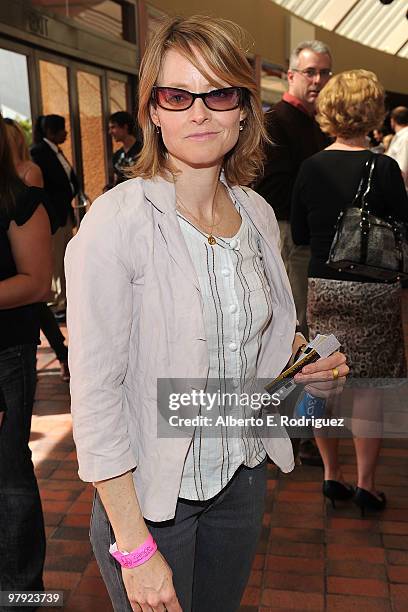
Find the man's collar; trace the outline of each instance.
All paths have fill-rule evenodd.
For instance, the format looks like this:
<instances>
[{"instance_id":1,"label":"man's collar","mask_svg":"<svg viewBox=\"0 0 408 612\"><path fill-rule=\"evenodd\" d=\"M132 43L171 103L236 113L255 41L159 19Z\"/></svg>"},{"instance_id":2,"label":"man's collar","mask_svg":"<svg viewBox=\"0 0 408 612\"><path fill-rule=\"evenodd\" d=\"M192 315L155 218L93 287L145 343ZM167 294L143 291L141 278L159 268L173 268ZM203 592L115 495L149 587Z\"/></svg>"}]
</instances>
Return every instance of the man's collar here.
<instances>
[{"instance_id":1,"label":"man's collar","mask_svg":"<svg viewBox=\"0 0 408 612\"><path fill-rule=\"evenodd\" d=\"M402 128L395 132L395 136L398 136L403 133L407 133L406 132L408 129L408 125L403 127Z\"/></svg>"},{"instance_id":2,"label":"man's collar","mask_svg":"<svg viewBox=\"0 0 408 612\"><path fill-rule=\"evenodd\" d=\"M293 95L288 92L285 92L282 99L286 102L299 110L305 114L310 117L312 116L311 114L297 97Z\"/></svg>"},{"instance_id":3,"label":"man's collar","mask_svg":"<svg viewBox=\"0 0 408 612\"><path fill-rule=\"evenodd\" d=\"M43 138L43 139L52 150L57 154L59 151L58 147L57 145L46 138Z\"/></svg>"}]
</instances>

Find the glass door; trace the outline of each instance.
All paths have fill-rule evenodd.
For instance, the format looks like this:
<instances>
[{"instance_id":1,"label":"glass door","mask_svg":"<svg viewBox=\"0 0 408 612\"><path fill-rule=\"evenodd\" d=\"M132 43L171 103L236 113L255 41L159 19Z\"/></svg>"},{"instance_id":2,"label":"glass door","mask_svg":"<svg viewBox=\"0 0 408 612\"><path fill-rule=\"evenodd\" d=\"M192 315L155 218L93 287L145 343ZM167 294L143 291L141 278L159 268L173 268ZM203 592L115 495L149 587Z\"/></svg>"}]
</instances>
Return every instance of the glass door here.
<instances>
[{"instance_id":1,"label":"glass door","mask_svg":"<svg viewBox=\"0 0 408 612\"><path fill-rule=\"evenodd\" d=\"M40 79L42 102L42 115L56 114L64 117L67 134L67 140L60 146L68 160L73 166L72 135L71 131L70 104L68 73L68 68L64 65L58 64L50 61L40 60L39 63Z\"/></svg>"},{"instance_id":2,"label":"glass door","mask_svg":"<svg viewBox=\"0 0 408 612\"><path fill-rule=\"evenodd\" d=\"M83 70L77 70L77 85L80 128L80 135L82 158L83 183L85 192L91 201L101 194L107 182L105 167L105 143L101 79L99 75Z\"/></svg>"},{"instance_id":3,"label":"glass door","mask_svg":"<svg viewBox=\"0 0 408 612\"><path fill-rule=\"evenodd\" d=\"M64 117L68 134L67 140L62 146L64 153L74 168L85 193L91 202L99 196L108 182L107 176L111 158L112 146L107 128L109 115L118 110L129 110L129 101L127 76L76 62L39 52L37 56L41 98L40 109L41 114L57 114Z\"/></svg>"},{"instance_id":4,"label":"glass door","mask_svg":"<svg viewBox=\"0 0 408 612\"><path fill-rule=\"evenodd\" d=\"M109 113L110 115L118 111L122 111L127 110L127 82L113 78L108 78ZM113 152L122 147L122 143L112 140L112 148Z\"/></svg>"}]
</instances>

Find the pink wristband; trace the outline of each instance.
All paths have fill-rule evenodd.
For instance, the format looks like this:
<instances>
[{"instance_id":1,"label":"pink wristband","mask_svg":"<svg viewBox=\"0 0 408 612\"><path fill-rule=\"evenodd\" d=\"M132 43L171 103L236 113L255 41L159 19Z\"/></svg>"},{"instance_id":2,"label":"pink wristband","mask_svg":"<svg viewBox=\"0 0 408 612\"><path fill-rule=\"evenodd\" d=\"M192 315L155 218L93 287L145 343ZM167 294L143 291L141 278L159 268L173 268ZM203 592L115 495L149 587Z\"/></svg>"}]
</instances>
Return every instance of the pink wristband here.
<instances>
[{"instance_id":1,"label":"pink wristband","mask_svg":"<svg viewBox=\"0 0 408 612\"><path fill-rule=\"evenodd\" d=\"M110 554L118 561L121 566L129 569L134 568L148 561L157 550L157 545L150 533L149 536L143 544L136 549L130 552L118 550L116 542L111 545L109 549Z\"/></svg>"}]
</instances>

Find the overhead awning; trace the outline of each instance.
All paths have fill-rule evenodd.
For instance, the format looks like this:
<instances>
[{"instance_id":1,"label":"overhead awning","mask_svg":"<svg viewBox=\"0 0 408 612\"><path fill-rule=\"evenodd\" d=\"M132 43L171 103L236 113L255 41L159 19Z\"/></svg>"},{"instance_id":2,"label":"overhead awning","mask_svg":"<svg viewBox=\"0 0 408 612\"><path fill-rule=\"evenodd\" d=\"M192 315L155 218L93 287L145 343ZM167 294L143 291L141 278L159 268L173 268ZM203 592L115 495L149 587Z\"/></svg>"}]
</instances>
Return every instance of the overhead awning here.
<instances>
[{"instance_id":1,"label":"overhead awning","mask_svg":"<svg viewBox=\"0 0 408 612\"><path fill-rule=\"evenodd\" d=\"M365 45L393 55L408 58L408 5L407 0L394 0L388 4L384 4L377 0L272 0L277 4L301 18L314 24Z\"/></svg>"}]
</instances>

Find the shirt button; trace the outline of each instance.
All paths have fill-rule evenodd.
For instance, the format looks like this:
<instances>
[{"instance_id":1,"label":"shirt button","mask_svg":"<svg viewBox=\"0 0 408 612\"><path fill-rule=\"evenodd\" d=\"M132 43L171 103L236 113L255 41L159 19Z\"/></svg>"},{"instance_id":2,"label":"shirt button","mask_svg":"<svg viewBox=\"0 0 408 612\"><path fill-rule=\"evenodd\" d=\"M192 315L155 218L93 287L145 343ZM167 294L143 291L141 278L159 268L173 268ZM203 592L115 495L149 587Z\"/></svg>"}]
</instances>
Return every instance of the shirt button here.
<instances>
[{"instance_id":1,"label":"shirt button","mask_svg":"<svg viewBox=\"0 0 408 612\"><path fill-rule=\"evenodd\" d=\"M229 306L229 312L231 313L235 313L237 310L237 306L234 304L233 304Z\"/></svg>"},{"instance_id":2,"label":"shirt button","mask_svg":"<svg viewBox=\"0 0 408 612\"><path fill-rule=\"evenodd\" d=\"M233 379L232 383L233 387L234 388L238 388L240 384L240 380L238 379Z\"/></svg>"},{"instance_id":3,"label":"shirt button","mask_svg":"<svg viewBox=\"0 0 408 612\"><path fill-rule=\"evenodd\" d=\"M235 352L237 349L238 348L236 343L232 342L229 345L229 347L230 351Z\"/></svg>"},{"instance_id":4,"label":"shirt button","mask_svg":"<svg viewBox=\"0 0 408 612\"><path fill-rule=\"evenodd\" d=\"M238 247L238 240L236 239L232 239L229 244L232 249L237 249Z\"/></svg>"},{"instance_id":5,"label":"shirt button","mask_svg":"<svg viewBox=\"0 0 408 612\"><path fill-rule=\"evenodd\" d=\"M230 270L227 268L223 268L221 271L223 275L224 276L228 277L230 274Z\"/></svg>"}]
</instances>

